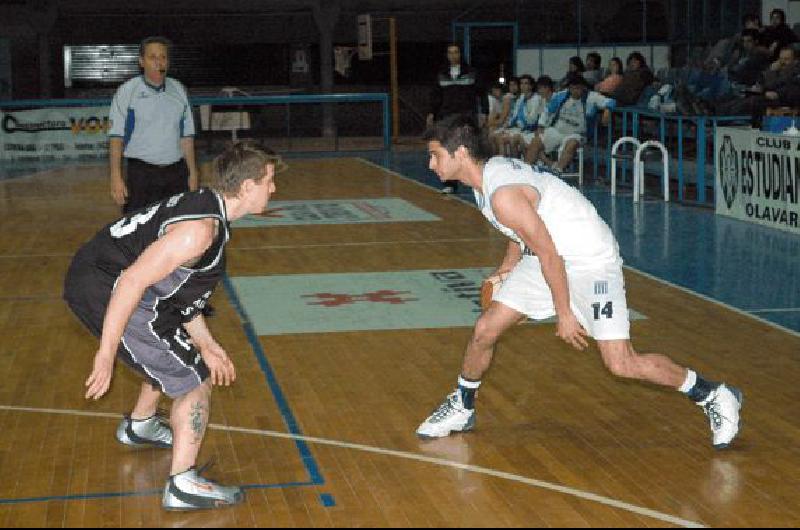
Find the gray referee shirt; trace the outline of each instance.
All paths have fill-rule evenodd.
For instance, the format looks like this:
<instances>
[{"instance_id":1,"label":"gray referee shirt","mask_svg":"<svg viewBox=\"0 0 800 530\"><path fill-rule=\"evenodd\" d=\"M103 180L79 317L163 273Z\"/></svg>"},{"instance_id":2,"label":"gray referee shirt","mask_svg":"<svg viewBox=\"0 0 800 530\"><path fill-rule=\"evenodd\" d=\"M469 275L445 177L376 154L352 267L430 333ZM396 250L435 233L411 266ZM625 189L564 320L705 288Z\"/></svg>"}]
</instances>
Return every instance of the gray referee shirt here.
<instances>
[{"instance_id":1,"label":"gray referee shirt","mask_svg":"<svg viewBox=\"0 0 800 530\"><path fill-rule=\"evenodd\" d=\"M123 139L124 157L138 159L151 164L161 166L172 164L183 158L180 143L181 138L194 136L195 128L191 108L185 88L176 79L166 78L163 86L157 87L151 85L140 75L128 81L119 87L112 101L110 112L111 125L109 136Z\"/></svg>"}]
</instances>

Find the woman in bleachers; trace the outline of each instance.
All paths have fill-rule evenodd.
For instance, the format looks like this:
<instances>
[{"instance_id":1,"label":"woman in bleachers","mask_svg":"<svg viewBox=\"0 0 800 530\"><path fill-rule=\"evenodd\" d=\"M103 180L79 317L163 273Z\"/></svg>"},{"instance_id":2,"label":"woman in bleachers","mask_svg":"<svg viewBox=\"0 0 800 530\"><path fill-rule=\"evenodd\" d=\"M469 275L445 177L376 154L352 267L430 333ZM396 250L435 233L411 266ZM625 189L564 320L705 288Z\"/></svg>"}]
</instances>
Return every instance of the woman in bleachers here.
<instances>
[{"instance_id":1,"label":"woman in bleachers","mask_svg":"<svg viewBox=\"0 0 800 530\"><path fill-rule=\"evenodd\" d=\"M609 75L603 80L595 85L595 91L607 96L610 96L618 88L622 81L623 77L623 65L621 59L616 56L609 61Z\"/></svg>"},{"instance_id":2,"label":"woman in bleachers","mask_svg":"<svg viewBox=\"0 0 800 530\"><path fill-rule=\"evenodd\" d=\"M632 106L638 103L643 91L653 83L654 76L643 55L638 52L633 52L628 56L626 69L622 76L622 80L618 87L613 92L611 97L620 105Z\"/></svg>"},{"instance_id":3,"label":"woman in bleachers","mask_svg":"<svg viewBox=\"0 0 800 530\"><path fill-rule=\"evenodd\" d=\"M581 75L585 72L586 68L580 56L574 56L569 59L568 68L567 74L560 80L559 85L560 89L564 89L568 87L568 83L570 76L576 73Z\"/></svg>"},{"instance_id":4,"label":"woman in bleachers","mask_svg":"<svg viewBox=\"0 0 800 530\"><path fill-rule=\"evenodd\" d=\"M780 9L774 9L770 15L770 25L764 31L764 36L768 44L773 60L777 60L781 49L798 41L797 36L786 23L786 15L784 10Z\"/></svg>"}]
</instances>

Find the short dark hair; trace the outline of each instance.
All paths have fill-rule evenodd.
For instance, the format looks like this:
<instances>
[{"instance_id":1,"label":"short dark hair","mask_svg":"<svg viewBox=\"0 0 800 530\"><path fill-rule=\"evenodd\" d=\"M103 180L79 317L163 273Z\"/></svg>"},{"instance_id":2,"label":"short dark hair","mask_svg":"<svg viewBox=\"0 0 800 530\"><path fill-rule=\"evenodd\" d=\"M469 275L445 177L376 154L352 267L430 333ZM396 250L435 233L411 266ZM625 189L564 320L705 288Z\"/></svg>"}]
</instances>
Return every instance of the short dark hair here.
<instances>
[{"instance_id":1,"label":"short dark hair","mask_svg":"<svg viewBox=\"0 0 800 530\"><path fill-rule=\"evenodd\" d=\"M569 62L577 67L577 71L581 73L585 72L585 66L580 56L574 56L569 59Z\"/></svg>"},{"instance_id":2,"label":"short dark hair","mask_svg":"<svg viewBox=\"0 0 800 530\"><path fill-rule=\"evenodd\" d=\"M630 64L630 61L634 59L640 62L641 66L643 67L647 66L647 64L644 56L639 52L632 52L628 57L626 62Z\"/></svg>"},{"instance_id":3,"label":"short dark hair","mask_svg":"<svg viewBox=\"0 0 800 530\"><path fill-rule=\"evenodd\" d=\"M519 77L520 82L526 79L530 82L531 86L535 88L536 86L536 81L531 75L527 74L524 74Z\"/></svg>"},{"instance_id":4,"label":"short dark hair","mask_svg":"<svg viewBox=\"0 0 800 530\"><path fill-rule=\"evenodd\" d=\"M593 59L598 67L601 65L602 61L600 54L596 52L591 52L587 54L587 63L589 59Z\"/></svg>"},{"instance_id":5,"label":"short dark hair","mask_svg":"<svg viewBox=\"0 0 800 530\"><path fill-rule=\"evenodd\" d=\"M758 42L760 35L759 31L754 29L746 29L742 31L742 38L746 37L750 37L751 38L756 42Z\"/></svg>"},{"instance_id":6,"label":"short dark hair","mask_svg":"<svg viewBox=\"0 0 800 530\"><path fill-rule=\"evenodd\" d=\"M496 89L504 90L502 89L504 88L502 84L498 82L493 82L490 87L490 91Z\"/></svg>"},{"instance_id":7,"label":"short dark hair","mask_svg":"<svg viewBox=\"0 0 800 530\"><path fill-rule=\"evenodd\" d=\"M785 23L786 21L786 14L784 10L779 8L778 8L771 10L770 16L770 20L775 14L779 15L781 19L781 23Z\"/></svg>"},{"instance_id":8,"label":"short dark hair","mask_svg":"<svg viewBox=\"0 0 800 530\"><path fill-rule=\"evenodd\" d=\"M165 37L159 36L150 36L141 41L139 48L139 56L143 58L145 54L147 46L151 44L161 44L167 49L168 55L171 51L173 46L171 41Z\"/></svg>"},{"instance_id":9,"label":"short dark hair","mask_svg":"<svg viewBox=\"0 0 800 530\"><path fill-rule=\"evenodd\" d=\"M437 141L452 155L462 146L467 150L472 158L477 161L483 161L491 158L492 153L488 137L478 126L474 118L468 115L455 114L438 121L424 132L423 139L428 142Z\"/></svg>"},{"instance_id":10,"label":"short dark hair","mask_svg":"<svg viewBox=\"0 0 800 530\"><path fill-rule=\"evenodd\" d=\"M554 89L555 85L553 80L550 76L544 75L539 77L537 81L537 87L544 87Z\"/></svg>"},{"instance_id":11,"label":"short dark hair","mask_svg":"<svg viewBox=\"0 0 800 530\"><path fill-rule=\"evenodd\" d=\"M520 78L516 76L512 76L508 81L509 85L512 82L518 83L516 84L519 85L520 79Z\"/></svg>"}]
</instances>

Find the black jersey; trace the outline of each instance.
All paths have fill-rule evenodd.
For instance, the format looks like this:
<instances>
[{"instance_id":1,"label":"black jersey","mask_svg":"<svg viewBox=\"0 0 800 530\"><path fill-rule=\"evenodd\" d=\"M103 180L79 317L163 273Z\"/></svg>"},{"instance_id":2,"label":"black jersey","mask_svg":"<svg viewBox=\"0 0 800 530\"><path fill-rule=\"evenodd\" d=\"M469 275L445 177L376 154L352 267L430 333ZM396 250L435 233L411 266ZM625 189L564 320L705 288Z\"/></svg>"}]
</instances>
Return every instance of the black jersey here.
<instances>
[{"instance_id":1,"label":"black jersey","mask_svg":"<svg viewBox=\"0 0 800 530\"><path fill-rule=\"evenodd\" d=\"M97 336L102 329L102 322L114 285L122 272L133 264L147 248L165 234L167 227L177 222L210 218L219 219L219 231L212 245L193 267L180 267L146 290L127 328L140 329L162 336L175 333L176 328L193 318L205 305L224 273L225 267L225 245L229 238L229 230L223 197L208 188L202 190L180 194L137 211L107 226L79 250L73 261L65 286L65 297L73 309Z\"/></svg>"}]
</instances>

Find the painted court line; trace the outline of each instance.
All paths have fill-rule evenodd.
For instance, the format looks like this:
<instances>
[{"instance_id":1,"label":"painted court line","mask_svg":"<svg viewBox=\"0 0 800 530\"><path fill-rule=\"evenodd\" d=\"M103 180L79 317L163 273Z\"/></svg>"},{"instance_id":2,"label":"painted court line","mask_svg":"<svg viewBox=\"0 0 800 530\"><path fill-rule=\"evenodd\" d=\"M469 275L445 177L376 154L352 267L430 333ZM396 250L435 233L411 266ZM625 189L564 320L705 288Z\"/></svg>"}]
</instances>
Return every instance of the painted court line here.
<instances>
[{"instance_id":1,"label":"painted court line","mask_svg":"<svg viewBox=\"0 0 800 530\"><path fill-rule=\"evenodd\" d=\"M697 297L739 314L753 319L772 328L785 332L796 337L800 337L800 332L791 329L767 320L756 315L738 308L695 291L658 277L628 265L624 265L625 268L648 278L662 284L670 286L683 292ZM404 180L425 188L430 191L434 189L423 183L362 158L356 159L367 165L386 172ZM461 202L473 208L478 208L475 204L460 197L453 195L452 198Z\"/></svg>"},{"instance_id":2,"label":"painted court line","mask_svg":"<svg viewBox=\"0 0 800 530\"><path fill-rule=\"evenodd\" d=\"M766 309L750 310L749 313L781 313L800 312L800 308L770 308L772 309Z\"/></svg>"},{"instance_id":3,"label":"painted court line","mask_svg":"<svg viewBox=\"0 0 800 530\"><path fill-rule=\"evenodd\" d=\"M594 502L653 519L665 523L688 528L704 528L703 524L592 493L570 487L491 469L413 453L315 437L257 429L252 429L220 425L210 424L209 429L226 432L230 432L282 439L288 439L313 444L352 450L430 464L493 477L531 486ZM46 409L0 405L0 410L37 413L98 417L118 419L122 414L96 413L73 410ZM321 498L324 505L328 500L323 494Z\"/></svg>"}]
</instances>

